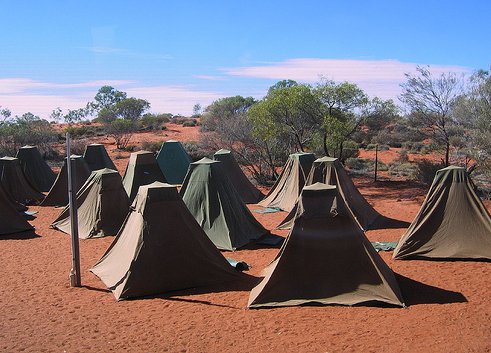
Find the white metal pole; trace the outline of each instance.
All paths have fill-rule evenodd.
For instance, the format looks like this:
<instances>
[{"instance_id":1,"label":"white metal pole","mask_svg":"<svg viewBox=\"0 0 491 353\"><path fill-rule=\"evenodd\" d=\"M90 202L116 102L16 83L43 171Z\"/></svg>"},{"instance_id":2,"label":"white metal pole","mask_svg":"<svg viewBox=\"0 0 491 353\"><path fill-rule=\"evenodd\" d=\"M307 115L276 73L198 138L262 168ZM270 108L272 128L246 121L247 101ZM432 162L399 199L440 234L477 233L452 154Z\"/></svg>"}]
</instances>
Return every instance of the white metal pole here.
<instances>
[{"instance_id":1,"label":"white metal pole","mask_svg":"<svg viewBox=\"0 0 491 353\"><path fill-rule=\"evenodd\" d=\"M79 244L78 227L78 215L77 208L75 204L76 200L76 192L73 188L73 181L75 177L75 171L72 167L71 162L71 148L70 134L66 132L66 139L68 181L69 210L71 227L72 258L72 266L69 277L71 287L81 287L80 262Z\"/></svg>"}]
</instances>

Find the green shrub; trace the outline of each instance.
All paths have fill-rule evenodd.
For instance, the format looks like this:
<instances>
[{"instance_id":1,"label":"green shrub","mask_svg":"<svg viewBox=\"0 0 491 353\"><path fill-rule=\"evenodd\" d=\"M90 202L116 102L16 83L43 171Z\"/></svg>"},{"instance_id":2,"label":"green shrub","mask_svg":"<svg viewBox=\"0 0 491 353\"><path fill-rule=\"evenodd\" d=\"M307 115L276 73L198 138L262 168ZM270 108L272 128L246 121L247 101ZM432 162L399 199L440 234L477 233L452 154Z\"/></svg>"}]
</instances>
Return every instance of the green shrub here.
<instances>
[{"instance_id":1,"label":"green shrub","mask_svg":"<svg viewBox=\"0 0 491 353\"><path fill-rule=\"evenodd\" d=\"M200 144L194 141L190 141L192 142L183 142L182 145L193 161L196 161L204 157L210 157L213 155L214 151L212 150L206 149Z\"/></svg>"},{"instance_id":2,"label":"green shrub","mask_svg":"<svg viewBox=\"0 0 491 353\"><path fill-rule=\"evenodd\" d=\"M412 163L391 162L393 163L389 163L389 175L393 176L404 177L409 180L415 180L417 179L418 171L419 171L418 166Z\"/></svg>"},{"instance_id":3,"label":"green shrub","mask_svg":"<svg viewBox=\"0 0 491 353\"><path fill-rule=\"evenodd\" d=\"M159 151L164 141L157 141L155 142L146 141L142 142L142 149L146 151L150 151L155 153Z\"/></svg>"},{"instance_id":4,"label":"green shrub","mask_svg":"<svg viewBox=\"0 0 491 353\"><path fill-rule=\"evenodd\" d=\"M444 164L442 163L434 163L430 161L426 160L422 160L418 162L417 163L418 169L417 176L417 180L427 185L431 185L432 182L436 173L438 169L444 168Z\"/></svg>"},{"instance_id":5,"label":"green shrub","mask_svg":"<svg viewBox=\"0 0 491 353\"><path fill-rule=\"evenodd\" d=\"M160 114L156 115L147 113L149 114L145 114L139 121L139 125L138 128L141 130L164 130L166 129L165 124L166 123L170 122L170 114Z\"/></svg>"}]
</instances>

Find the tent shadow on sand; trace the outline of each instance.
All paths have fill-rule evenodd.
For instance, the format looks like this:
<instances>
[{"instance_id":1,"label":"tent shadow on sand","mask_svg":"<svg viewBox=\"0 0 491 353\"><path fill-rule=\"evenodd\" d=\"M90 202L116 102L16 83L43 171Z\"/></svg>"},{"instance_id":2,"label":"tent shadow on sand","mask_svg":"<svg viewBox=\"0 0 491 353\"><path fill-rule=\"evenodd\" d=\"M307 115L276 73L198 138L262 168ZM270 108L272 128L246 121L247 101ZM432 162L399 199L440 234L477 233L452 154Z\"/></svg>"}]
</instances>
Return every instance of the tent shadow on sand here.
<instances>
[{"instance_id":1,"label":"tent shadow on sand","mask_svg":"<svg viewBox=\"0 0 491 353\"><path fill-rule=\"evenodd\" d=\"M411 223L406 221L390 218L382 215L378 217L377 217L373 224L370 226L370 230L385 229L390 229L407 228L409 227Z\"/></svg>"},{"instance_id":2,"label":"tent shadow on sand","mask_svg":"<svg viewBox=\"0 0 491 353\"><path fill-rule=\"evenodd\" d=\"M0 235L0 241L3 240L26 240L31 239L40 238L41 236L35 233L35 230L30 230L28 231L20 232L2 235Z\"/></svg>"},{"instance_id":3,"label":"tent shadow on sand","mask_svg":"<svg viewBox=\"0 0 491 353\"><path fill-rule=\"evenodd\" d=\"M465 303L468 301L462 293L447 290L419 282L399 274L395 273L398 282L402 292L406 305L409 306L421 304L442 304L461 303Z\"/></svg>"}]
</instances>

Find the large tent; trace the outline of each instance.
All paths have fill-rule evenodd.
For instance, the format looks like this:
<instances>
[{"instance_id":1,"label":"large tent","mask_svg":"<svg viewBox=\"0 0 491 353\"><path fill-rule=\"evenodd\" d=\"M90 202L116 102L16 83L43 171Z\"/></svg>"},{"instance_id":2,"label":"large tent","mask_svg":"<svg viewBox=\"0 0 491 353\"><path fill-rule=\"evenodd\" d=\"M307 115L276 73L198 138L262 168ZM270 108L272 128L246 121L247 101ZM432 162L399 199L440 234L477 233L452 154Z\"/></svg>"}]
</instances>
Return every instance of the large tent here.
<instances>
[{"instance_id":1,"label":"large tent","mask_svg":"<svg viewBox=\"0 0 491 353\"><path fill-rule=\"evenodd\" d=\"M241 276L219 252L190 214L174 186L157 182L147 185L141 186L131 208L130 212L116 238L103 256L91 271L99 277L113 293L117 300L128 298L160 294L165 292L197 287L203 287L235 280Z\"/></svg>"},{"instance_id":2,"label":"large tent","mask_svg":"<svg viewBox=\"0 0 491 353\"><path fill-rule=\"evenodd\" d=\"M206 157L198 161L190 164L190 168L180 191L184 202L194 217L217 248L224 250L235 250L269 233L254 217L239 196L222 166L222 162L210 160Z\"/></svg>"},{"instance_id":3,"label":"large tent","mask_svg":"<svg viewBox=\"0 0 491 353\"><path fill-rule=\"evenodd\" d=\"M313 153L302 153L291 154L280 175L268 194L259 204L260 206L274 208L278 208L285 211L290 212L293 208L300 194L315 158Z\"/></svg>"},{"instance_id":4,"label":"large tent","mask_svg":"<svg viewBox=\"0 0 491 353\"><path fill-rule=\"evenodd\" d=\"M0 185L0 235L15 233L25 231L32 230L33 228L27 221L14 207L8 195L5 193L4 189Z\"/></svg>"},{"instance_id":5,"label":"large tent","mask_svg":"<svg viewBox=\"0 0 491 353\"><path fill-rule=\"evenodd\" d=\"M120 174L115 170L105 168L93 171L85 183L77 193L76 199L78 214L78 232L79 238L85 239L117 234L129 211L129 199L123 187ZM53 222L52 227L60 230L71 235L70 212L68 204L55 221Z\"/></svg>"},{"instance_id":6,"label":"large tent","mask_svg":"<svg viewBox=\"0 0 491 353\"><path fill-rule=\"evenodd\" d=\"M438 171L419 212L401 239L393 254L394 259L429 258L451 259L468 258L482 258L491 259L491 216L475 192L471 181L465 169L461 167L449 166Z\"/></svg>"},{"instance_id":7,"label":"large tent","mask_svg":"<svg viewBox=\"0 0 491 353\"><path fill-rule=\"evenodd\" d=\"M370 243L346 207L343 198L339 196L336 186L317 183L303 188L294 224L277 257L264 271L265 277L251 292L248 304L250 308L300 305L308 303L352 305L370 302L381 302L404 307L402 296L394 274Z\"/></svg>"},{"instance_id":8,"label":"large tent","mask_svg":"<svg viewBox=\"0 0 491 353\"><path fill-rule=\"evenodd\" d=\"M44 200L41 204L41 206L66 206L68 203L68 181L67 158L65 157L64 163L52 187ZM71 155L71 166L74 174L73 189L77 192L82 186L90 175L90 170L82 156L78 155Z\"/></svg>"},{"instance_id":9,"label":"large tent","mask_svg":"<svg viewBox=\"0 0 491 353\"><path fill-rule=\"evenodd\" d=\"M156 181L165 183L166 180L152 152L146 151L140 151L131 153L123 179L123 184L131 202L135 197L140 186L150 184Z\"/></svg>"},{"instance_id":10,"label":"large tent","mask_svg":"<svg viewBox=\"0 0 491 353\"><path fill-rule=\"evenodd\" d=\"M108 169L117 170L113 162L109 156L103 144L90 144L87 145L83 156L90 170L93 171L106 168Z\"/></svg>"},{"instance_id":11,"label":"large tent","mask_svg":"<svg viewBox=\"0 0 491 353\"><path fill-rule=\"evenodd\" d=\"M222 162L223 167L229 178L237 191L242 200L247 204L254 204L259 202L264 196L250 181L246 176L240 167L233 155L231 151L225 149L221 149L214 154L214 160Z\"/></svg>"},{"instance_id":12,"label":"large tent","mask_svg":"<svg viewBox=\"0 0 491 353\"><path fill-rule=\"evenodd\" d=\"M338 191L361 227L366 230L370 228L381 215L370 205L358 190L346 172L340 161L336 158L330 157L323 157L315 160L309 173L306 180L305 185L311 185L317 182L338 186ZM291 227L295 213L295 206L290 213L278 228L287 228Z\"/></svg>"},{"instance_id":13,"label":"large tent","mask_svg":"<svg viewBox=\"0 0 491 353\"><path fill-rule=\"evenodd\" d=\"M173 184L182 184L188 170L189 165L192 161L190 157L180 142L175 140L168 140L163 143L157 155L156 160L168 183Z\"/></svg>"},{"instance_id":14,"label":"large tent","mask_svg":"<svg viewBox=\"0 0 491 353\"><path fill-rule=\"evenodd\" d=\"M22 204L34 204L44 199L44 195L32 186L23 173L19 159L12 157L2 157L0 160L0 181L5 191L9 196L11 200L14 200Z\"/></svg>"},{"instance_id":15,"label":"large tent","mask_svg":"<svg viewBox=\"0 0 491 353\"><path fill-rule=\"evenodd\" d=\"M16 156L19 160L24 174L30 183L38 190L44 192L48 192L56 179L56 175L42 157L37 147L35 146L23 146L18 151Z\"/></svg>"}]
</instances>

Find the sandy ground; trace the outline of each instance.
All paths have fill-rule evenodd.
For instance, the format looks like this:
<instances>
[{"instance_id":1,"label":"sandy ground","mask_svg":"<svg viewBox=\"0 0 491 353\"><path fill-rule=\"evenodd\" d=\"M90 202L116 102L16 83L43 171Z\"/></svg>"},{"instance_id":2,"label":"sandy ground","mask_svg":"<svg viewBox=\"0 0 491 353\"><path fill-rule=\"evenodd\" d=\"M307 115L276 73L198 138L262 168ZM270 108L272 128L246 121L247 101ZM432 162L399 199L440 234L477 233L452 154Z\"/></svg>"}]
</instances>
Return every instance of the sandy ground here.
<instances>
[{"instance_id":1,"label":"sandy ground","mask_svg":"<svg viewBox=\"0 0 491 353\"><path fill-rule=\"evenodd\" d=\"M22 233L0 237L0 351L5 352L215 352L486 352L491 352L491 262L472 261L393 261L390 252L382 252L381 256L396 273L408 308L376 307L311 306L252 310L246 309L249 291L260 279L261 271L274 257L279 249L253 247L224 255L248 262L252 267L243 280L224 286L199 290L181 291L153 298L117 302L101 281L87 270L102 256L114 237L81 241L82 288L70 288L68 278L71 262L69 236L48 227L61 210L56 208L32 206L40 213L31 223L37 228L35 233ZM427 192L417 185L403 182L372 182L366 179L357 179L356 183L372 205L383 215L411 222ZM405 229L381 229L367 232L368 239L375 241L397 241ZM287 213L260 214L252 212L267 229L273 229ZM126 158L119 158L118 169L124 169ZM273 231L284 237L287 231Z\"/></svg>"}]
</instances>

